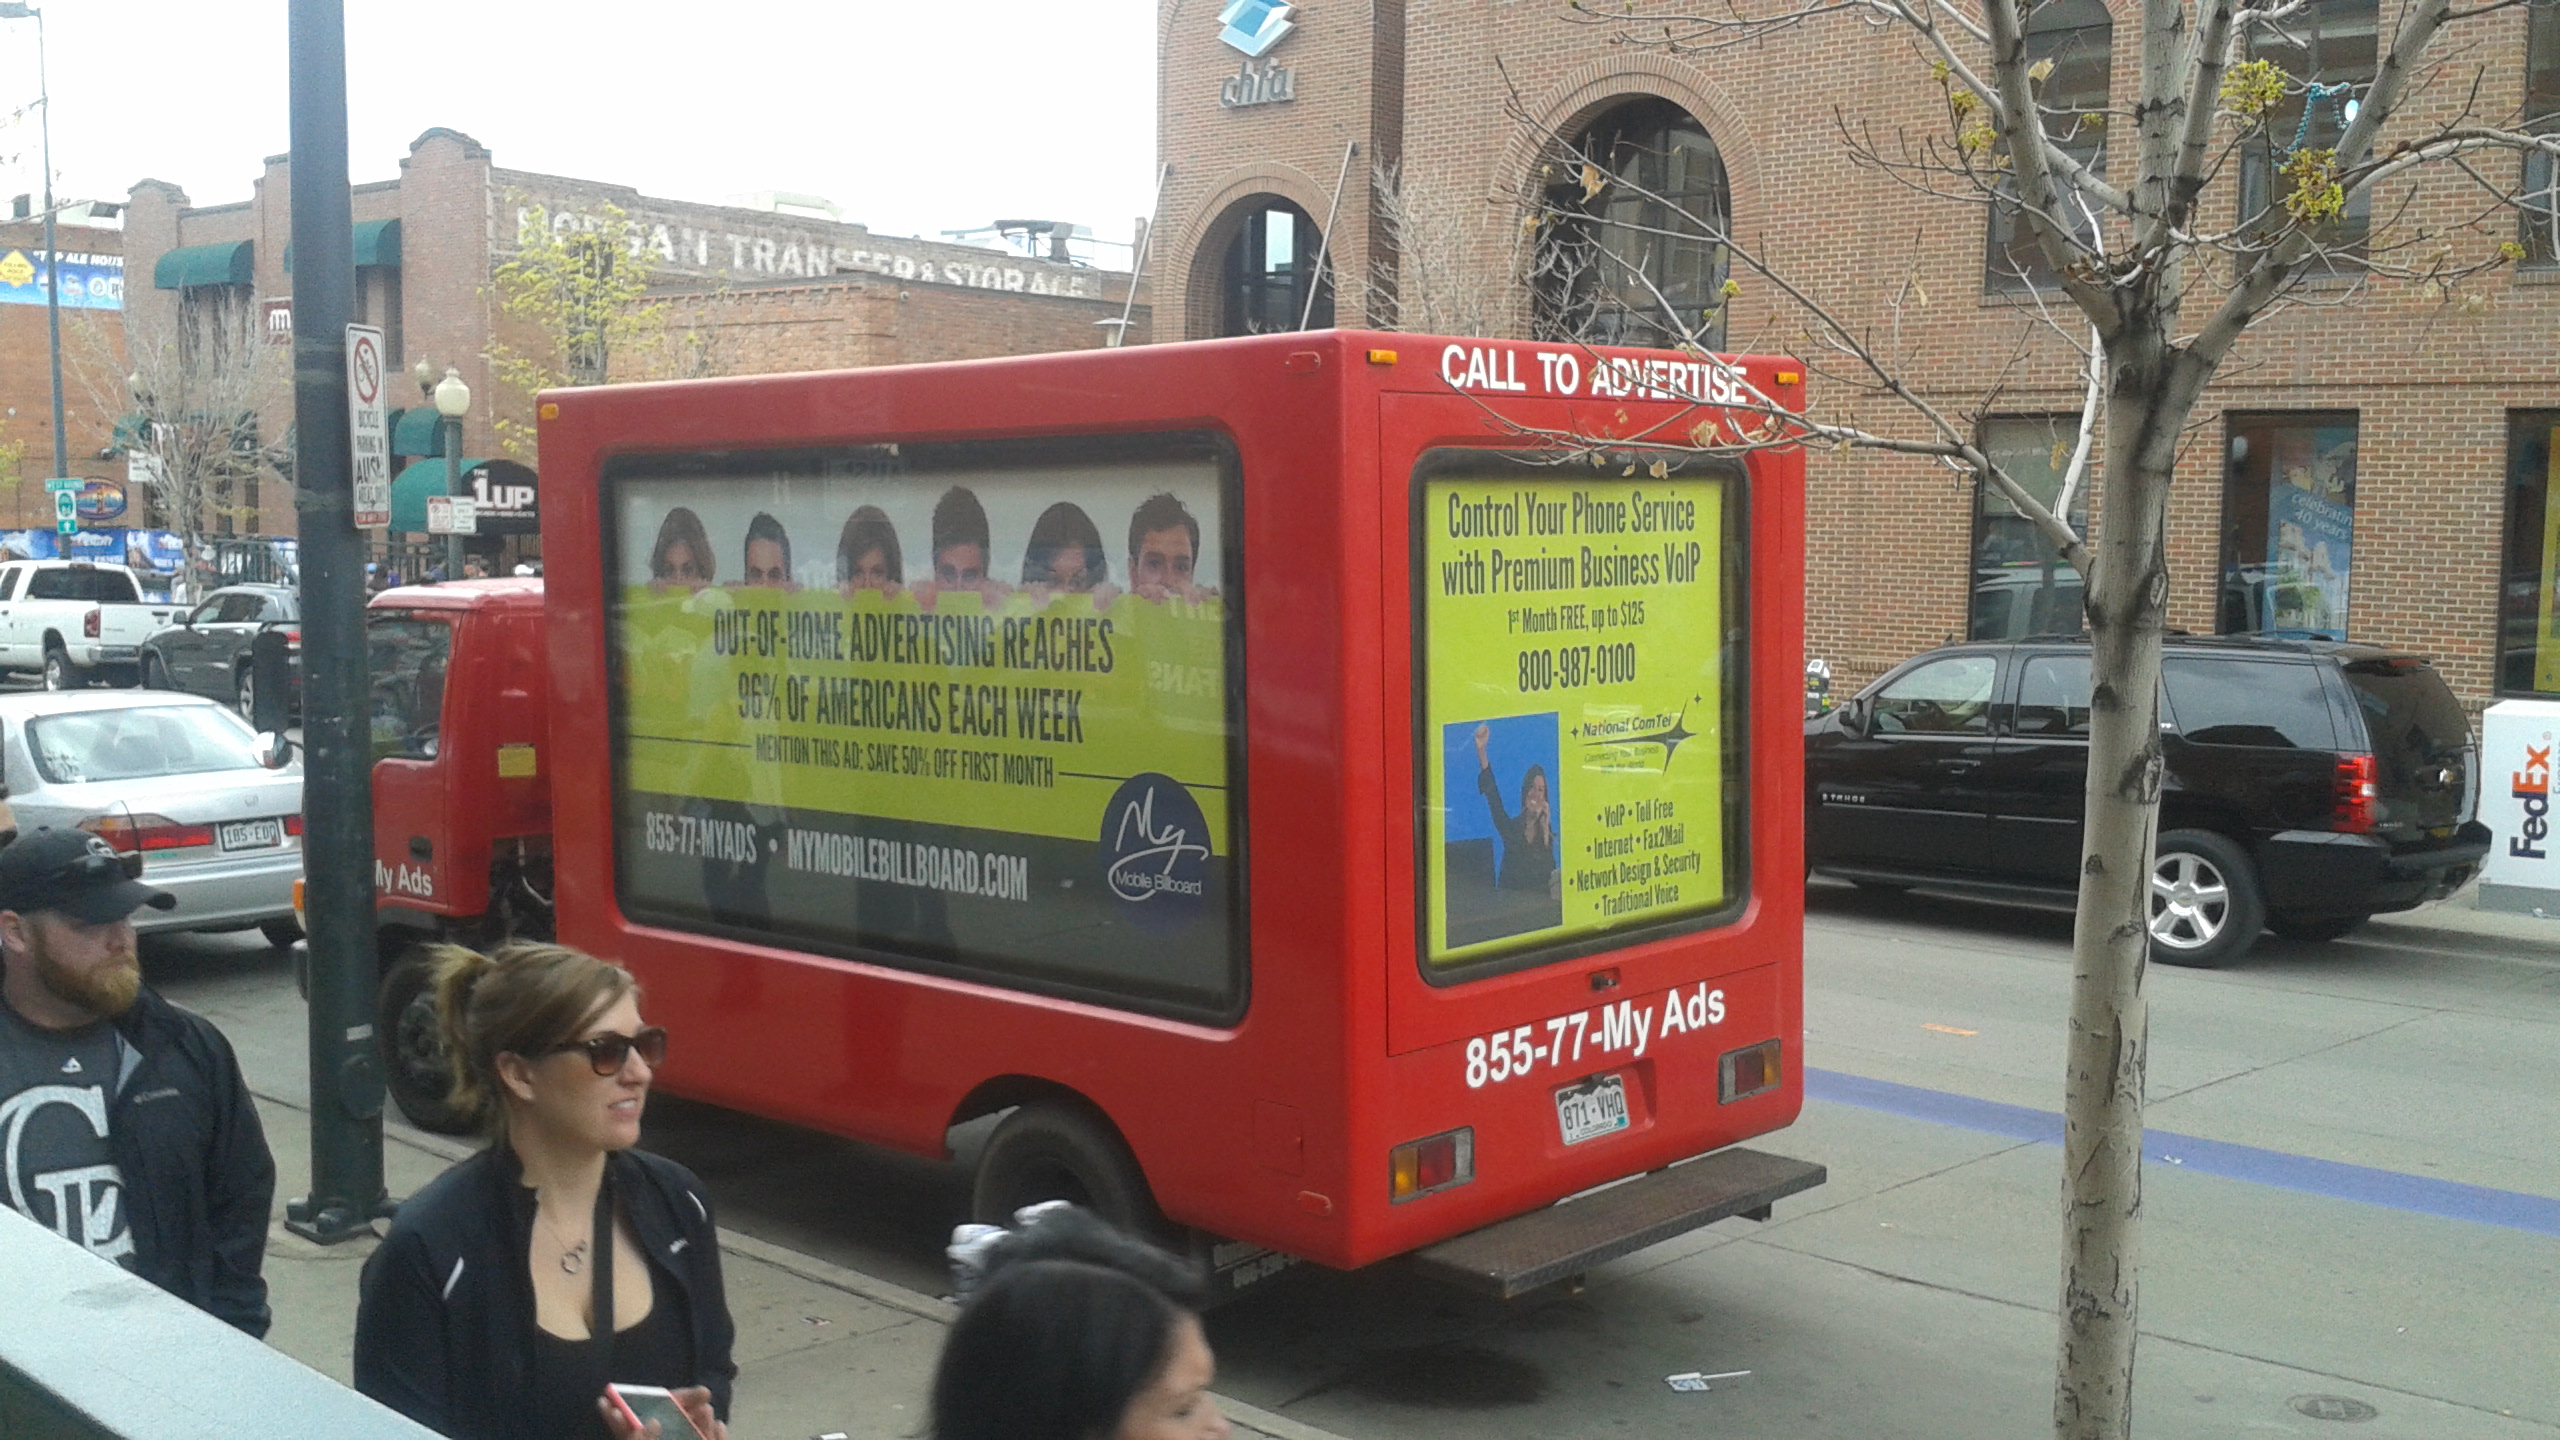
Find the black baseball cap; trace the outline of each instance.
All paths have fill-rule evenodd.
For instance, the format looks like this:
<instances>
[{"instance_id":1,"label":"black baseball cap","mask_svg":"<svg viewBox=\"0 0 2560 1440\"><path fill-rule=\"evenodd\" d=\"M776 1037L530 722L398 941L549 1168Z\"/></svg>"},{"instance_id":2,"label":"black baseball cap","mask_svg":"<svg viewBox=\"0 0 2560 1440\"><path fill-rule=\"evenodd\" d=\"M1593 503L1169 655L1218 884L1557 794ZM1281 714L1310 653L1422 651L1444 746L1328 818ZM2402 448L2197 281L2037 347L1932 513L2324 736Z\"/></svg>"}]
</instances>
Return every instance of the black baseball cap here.
<instances>
[{"instance_id":1,"label":"black baseball cap","mask_svg":"<svg viewBox=\"0 0 2560 1440\"><path fill-rule=\"evenodd\" d=\"M144 905L166 911L176 906L174 894L138 882L125 869L125 861L101 838L81 830L45 826L26 832L0 850L0 909L22 913L51 909L92 925L124 919Z\"/></svg>"}]
</instances>

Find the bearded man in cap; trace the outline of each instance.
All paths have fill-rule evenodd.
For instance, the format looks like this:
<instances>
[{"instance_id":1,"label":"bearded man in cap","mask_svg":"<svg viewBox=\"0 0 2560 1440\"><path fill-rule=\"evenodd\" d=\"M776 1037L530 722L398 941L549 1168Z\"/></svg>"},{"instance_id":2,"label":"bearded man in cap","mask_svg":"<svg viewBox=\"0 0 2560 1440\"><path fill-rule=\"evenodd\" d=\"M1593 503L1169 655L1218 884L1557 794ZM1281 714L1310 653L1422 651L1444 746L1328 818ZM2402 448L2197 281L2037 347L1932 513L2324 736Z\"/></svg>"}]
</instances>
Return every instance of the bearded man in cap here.
<instances>
[{"instance_id":1,"label":"bearded man in cap","mask_svg":"<svg viewBox=\"0 0 2560 1440\"><path fill-rule=\"evenodd\" d=\"M142 906L172 909L175 897L135 880L105 841L82 831L41 827L0 848L0 1169L0 1202L253 1336L264 1336L271 1318L261 1271L275 1181L274 1163L232 1048L217 1028L143 987L131 915Z\"/></svg>"}]
</instances>

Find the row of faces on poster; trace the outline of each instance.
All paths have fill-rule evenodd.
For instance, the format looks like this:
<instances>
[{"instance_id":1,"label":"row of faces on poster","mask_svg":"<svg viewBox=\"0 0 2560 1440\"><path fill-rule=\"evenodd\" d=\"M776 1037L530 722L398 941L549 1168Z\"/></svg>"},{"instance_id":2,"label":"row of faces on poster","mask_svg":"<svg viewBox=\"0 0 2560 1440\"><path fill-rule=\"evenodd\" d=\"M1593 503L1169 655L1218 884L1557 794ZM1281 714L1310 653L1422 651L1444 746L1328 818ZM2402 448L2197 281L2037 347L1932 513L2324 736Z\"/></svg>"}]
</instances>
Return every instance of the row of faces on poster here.
<instances>
[{"instance_id":1,"label":"row of faces on poster","mask_svg":"<svg viewBox=\"0 0 2560 1440\"><path fill-rule=\"evenodd\" d=\"M1217 477L1206 465L1170 464L887 481L787 477L727 486L712 500L701 482L646 478L622 485L624 575L637 581L633 560L645 557L646 583L661 590L731 588L912 594L928 607L939 592L967 590L991 605L1019 592L1041 602L1062 594L1088 594L1099 607L1121 594L1200 601L1220 593Z\"/></svg>"}]
</instances>

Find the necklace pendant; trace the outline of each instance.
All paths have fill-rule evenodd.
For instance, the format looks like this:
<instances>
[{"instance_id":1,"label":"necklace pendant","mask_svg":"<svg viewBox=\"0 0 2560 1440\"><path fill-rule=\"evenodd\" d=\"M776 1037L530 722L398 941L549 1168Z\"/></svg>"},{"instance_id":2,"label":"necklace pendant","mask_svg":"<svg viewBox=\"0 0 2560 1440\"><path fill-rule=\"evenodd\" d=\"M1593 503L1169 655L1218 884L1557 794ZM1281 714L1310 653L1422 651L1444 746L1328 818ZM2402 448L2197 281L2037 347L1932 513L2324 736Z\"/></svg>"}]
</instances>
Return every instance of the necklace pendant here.
<instances>
[{"instance_id":1,"label":"necklace pendant","mask_svg":"<svg viewBox=\"0 0 2560 1440\"><path fill-rule=\"evenodd\" d=\"M575 1246L563 1251L560 1260L560 1266L564 1273L573 1276L582 1271L587 1246L584 1241Z\"/></svg>"}]
</instances>

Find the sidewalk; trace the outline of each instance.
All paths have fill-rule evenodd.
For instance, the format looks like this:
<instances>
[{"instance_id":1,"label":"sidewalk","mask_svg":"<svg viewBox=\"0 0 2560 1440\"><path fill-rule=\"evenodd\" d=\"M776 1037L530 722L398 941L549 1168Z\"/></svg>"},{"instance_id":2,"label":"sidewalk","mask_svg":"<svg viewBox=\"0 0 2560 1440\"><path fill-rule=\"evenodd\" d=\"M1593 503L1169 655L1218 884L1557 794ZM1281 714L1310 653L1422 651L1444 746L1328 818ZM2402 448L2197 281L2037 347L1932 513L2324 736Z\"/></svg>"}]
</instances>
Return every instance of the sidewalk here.
<instances>
[{"instance_id":1,"label":"sidewalk","mask_svg":"<svg viewBox=\"0 0 2560 1440\"><path fill-rule=\"evenodd\" d=\"M2548 918L2528 914L2483 910L2478 907L2479 886L2475 881L2445 900L2405 912L2374 916L2366 929L2352 938L2369 938L2409 947L2538 954L2560 961L2560 915Z\"/></svg>"},{"instance_id":2,"label":"sidewalk","mask_svg":"<svg viewBox=\"0 0 2560 1440\"><path fill-rule=\"evenodd\" d=\"M837 1433L854 1440L905 1440L925 1434L930 1379L953 1308L942 1301L724 1229L723 1257L729 1304L737 1327L735 1356L740 1368L730 1432L739 1440L804 1440ZM321 1248L277 1226L271 1228L266 1268L276 1320L268 1344L344 1384L350 1380L350 1351L360 1267L375 1246L362 1240ZM261 1095L258 1108L279 1168L278 1206L309 1189L308 1113ZM394 1125L386 1127L385 1163L393 1195L413 1193L469 1147ZM1323 1431L1220 1397L1220 1405L1243 1440L1339 1440Z\"/></svg>"}]
</instances>

